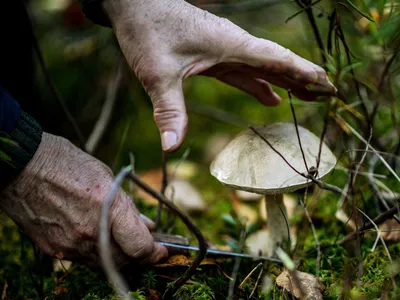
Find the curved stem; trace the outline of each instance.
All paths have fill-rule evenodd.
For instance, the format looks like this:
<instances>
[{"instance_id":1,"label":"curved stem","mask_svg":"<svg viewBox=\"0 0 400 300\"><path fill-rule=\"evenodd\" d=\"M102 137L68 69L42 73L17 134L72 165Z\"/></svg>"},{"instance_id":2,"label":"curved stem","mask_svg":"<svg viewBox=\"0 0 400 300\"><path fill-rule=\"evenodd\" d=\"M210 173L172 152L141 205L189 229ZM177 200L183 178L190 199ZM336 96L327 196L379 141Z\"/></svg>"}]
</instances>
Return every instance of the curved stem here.
<instances>
[{"instance_id":1,"label":"curved stem","mask_svg":"<svg viewBox=\"0 0 400 300\"><path fill-rule=\"evenodd\" d=\"M167 299L171 299L174 294L194 273L199 265L206 255L208 246L207 242L205 238L201 232L189 217L184 214L179 208L163 195L153 189L145 183L136 175L130 172L127 176L135 183L147 193L156 199L163 204L172 211L177 214L188 228L196 237L199 243L199 251L197 255L192 264L180 278L176 280L174 286L166 291L163 297Z\"/></svg>"}]
</instances>

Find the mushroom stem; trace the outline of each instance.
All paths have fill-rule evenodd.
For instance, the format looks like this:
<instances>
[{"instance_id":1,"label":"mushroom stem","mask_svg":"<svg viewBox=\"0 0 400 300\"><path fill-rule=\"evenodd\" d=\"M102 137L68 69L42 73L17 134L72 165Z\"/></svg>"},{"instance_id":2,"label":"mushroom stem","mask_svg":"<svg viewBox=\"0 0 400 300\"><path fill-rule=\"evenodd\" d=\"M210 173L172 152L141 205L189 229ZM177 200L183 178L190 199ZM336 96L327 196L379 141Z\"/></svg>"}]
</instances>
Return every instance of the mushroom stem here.
<instances>
[{"instance_id":1,"label":"mushroom stem","mask_svg":"<svg viewBox=\"0 0 400 300\"><path fill-rule=\"evenodd\" d=\"M270 257L275 256L275 251L278 246L286 250L290 249L289 242L289 226L287 212L286 208L283 201L283 194L276 194L274 195L265 195L267 215L267 225L269 236L266 247L266 254Z\"/></svg>"}]
</instances>

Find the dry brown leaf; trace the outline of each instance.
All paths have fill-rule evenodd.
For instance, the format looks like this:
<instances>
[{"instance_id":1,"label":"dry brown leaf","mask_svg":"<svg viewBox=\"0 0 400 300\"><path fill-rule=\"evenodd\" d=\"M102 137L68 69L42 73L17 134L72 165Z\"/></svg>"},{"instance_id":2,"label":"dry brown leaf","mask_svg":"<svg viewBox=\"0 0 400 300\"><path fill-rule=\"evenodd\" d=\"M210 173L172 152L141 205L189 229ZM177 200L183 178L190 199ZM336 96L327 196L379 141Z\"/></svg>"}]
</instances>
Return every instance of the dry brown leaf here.
<instances>
[{"instance_id":1,"label":"dry brown leaf","mask_svg":"<svg viewBox=\"0 0 400 300\"><path fill-rule=\"evenodd\" d=\"M381 231L382 238L386 241L400 241L400 225L397 221L393 219L389 219L379 226L379 228Z\"/></svg>"},{"instance_id":2,"label":"dry brown leaf","mask_svg":"<svg viewBox=\"0 0 400 300\"><path fill-rule=\"evenodd\" d=\"M151 289L148 290L147 299L150 300L158 300L162 299L162 297L161 293L155 290Z\"/></svg>"},{"instance_id":3,"label":"dry brown leaf","mask_svg":"<svg viewBox=\"0 0 400 300\"><path fill-rule=\"evenodd\" d=\"M235 212L242 222L248 226L257 222L258 218L258 215L255 209L254 209L249 205L241 202L236 193L230 193L232 205Z\"/></svg>"},{"instance_id":4,"label":"dry brown leaf","mask_svg":"<svg viewBox=\"0 0 400 300\"><path fill-rule=\"evenodd\" d=\"M300 283L301 289L296 284L294 279L292 275L289 271L285 269L276 279L276 284L286 290L290 293L297 298L301 298L301 291L304 293L305 299L314 300L318 300L323 299L321 291L325 288L323 284L319 282L317 278L310 274L303 272L297 271L295 272L297 279Z\"/></svg>"},{"instance_id":5,"label":"dry brown leaf","mask_svg":"<svg viewBox=\"0 0 400 300\"><path fill-rule=\"evenodd\" d=\"M157 267L163 268L165 267L184 266L189 266L191 262L189 260L185 255L177 254L179 255L174 255L169 257L164 263L154 265Z\"/></svg>"}]
</instances>

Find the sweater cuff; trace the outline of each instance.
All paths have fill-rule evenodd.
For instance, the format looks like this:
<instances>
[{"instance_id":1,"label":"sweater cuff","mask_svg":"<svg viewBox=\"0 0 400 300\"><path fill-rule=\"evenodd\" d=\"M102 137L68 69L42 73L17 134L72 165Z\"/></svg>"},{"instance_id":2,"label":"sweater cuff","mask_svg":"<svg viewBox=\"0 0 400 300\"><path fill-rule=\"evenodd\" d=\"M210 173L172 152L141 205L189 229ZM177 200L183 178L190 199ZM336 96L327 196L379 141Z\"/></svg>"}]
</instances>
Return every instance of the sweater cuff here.
<instances>
[{"instance_id":1,"label":"sweater cuff","mask_svg":"<svg viewBox=\"0 0 400 300\"><path fill-rule=\"evenodd\" d=\"M107 15L104 11L101 4L102 0L79 0L83 12L88 19L97 24L108 27L112 27L111 21L109 19Z\"/></svg>"},{"instance_id":2,"label":"sweater cuff","mask_svg":"<svg viewBox=\"0 0 400 300\"><path fill-rule=\"evenodd\" d=\"M7 138L7 141L0 141L0 154L2 153L9 159L0 159L0 191L9 183L17 177L33 157L41 142L43 132L39 124L29 115L21 110L20 119L16 127L11 132Z\"/></svg>"}]
</instances>

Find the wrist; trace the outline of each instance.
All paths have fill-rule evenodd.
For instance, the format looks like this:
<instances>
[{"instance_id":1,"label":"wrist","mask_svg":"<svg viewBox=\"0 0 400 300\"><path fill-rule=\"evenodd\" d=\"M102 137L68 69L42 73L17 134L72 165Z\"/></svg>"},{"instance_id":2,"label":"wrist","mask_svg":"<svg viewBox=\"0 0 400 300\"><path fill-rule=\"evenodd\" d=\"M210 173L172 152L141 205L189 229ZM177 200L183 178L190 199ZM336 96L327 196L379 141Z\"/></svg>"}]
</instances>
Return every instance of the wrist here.
<instances>
[{"instance_id":1,"label":"wrist","mask_svg":"<svg viewBox=\"0 0 400 300\"><path fill-rule=\"evenodd\" d=\"M38 149L42 139L42 130L39 124L30 116L21 110L19 121L16 126L9 134L9 141L6 143L2 143L0 148L1 152L9 158L9 161L4 161L0 160L0 191L8 184L18 176L29 163L31 161Z\"/></svg>"}]
</instances>

